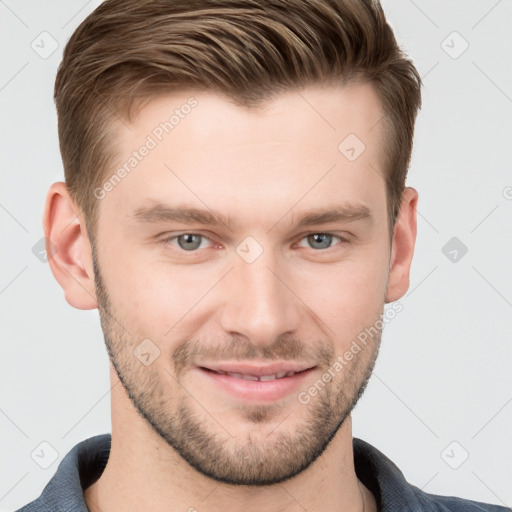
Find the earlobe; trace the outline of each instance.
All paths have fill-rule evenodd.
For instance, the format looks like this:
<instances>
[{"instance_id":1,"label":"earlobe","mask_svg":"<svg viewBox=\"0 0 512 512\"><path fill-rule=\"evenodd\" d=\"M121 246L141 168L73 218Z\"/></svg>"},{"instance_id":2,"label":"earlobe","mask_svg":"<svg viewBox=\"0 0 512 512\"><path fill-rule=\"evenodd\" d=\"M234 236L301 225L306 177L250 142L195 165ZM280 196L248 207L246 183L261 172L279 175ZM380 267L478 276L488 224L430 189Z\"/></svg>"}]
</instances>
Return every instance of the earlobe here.
<instances>
[{"instance_id":1,"label":"earlobe","mask_svg":"<svg viewBox=\"0 0 512 512\"><path fill-rule=\"evenodd\" d=\"M406 187L403 194L400 208L395 225L392 243L389 276L385 302L388 303L399 299L406 293L409 287L409 283L410 269L414 252L417 230L417 216L416 209L418 198L418 193L413 187Z\"/></svg>"},{"instance_id":2,"label":"earlobe","mask_svg":"<svg viewBox=\"0 0 512 512\"><path fill-rule=\"evenodd\" d=\"M54 276L64 290L66 301L75 308L85 310L98 308L96 297L94 277L92 266L91 250L83 215L71 197L64 181L52 184L48 191L43 218L43 226L49 265Z\"/></svg>"}]
</instances>

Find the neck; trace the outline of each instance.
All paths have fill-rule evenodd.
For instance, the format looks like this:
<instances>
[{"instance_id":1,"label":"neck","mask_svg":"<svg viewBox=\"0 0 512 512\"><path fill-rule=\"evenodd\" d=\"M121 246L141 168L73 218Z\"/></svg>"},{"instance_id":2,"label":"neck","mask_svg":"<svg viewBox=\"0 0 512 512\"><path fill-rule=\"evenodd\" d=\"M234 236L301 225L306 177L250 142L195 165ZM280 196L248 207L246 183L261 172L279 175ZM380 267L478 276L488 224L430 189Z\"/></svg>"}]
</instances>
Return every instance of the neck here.
<instances>
[{"instance_id":1,"label":"neck","mask_svg":"<svg viewBox=\"0 0 512 512\"><path fill-rule=\"evenodd\" d=\"M90 512L128 512L150 508L155 512L183 511L218 512L228 510L283 512L333 510L356 512L370 512L378 510L373 496L358 480L355 473L353 458L351 418L347 418L321 456L303 472L279 484L263 486L243 486L220 483L206 477L193 468L171 447L139 416L120 383L112 388L112 441L110 455L105 469L100 478L83 493Z\"/></svg>"}]
</instances>

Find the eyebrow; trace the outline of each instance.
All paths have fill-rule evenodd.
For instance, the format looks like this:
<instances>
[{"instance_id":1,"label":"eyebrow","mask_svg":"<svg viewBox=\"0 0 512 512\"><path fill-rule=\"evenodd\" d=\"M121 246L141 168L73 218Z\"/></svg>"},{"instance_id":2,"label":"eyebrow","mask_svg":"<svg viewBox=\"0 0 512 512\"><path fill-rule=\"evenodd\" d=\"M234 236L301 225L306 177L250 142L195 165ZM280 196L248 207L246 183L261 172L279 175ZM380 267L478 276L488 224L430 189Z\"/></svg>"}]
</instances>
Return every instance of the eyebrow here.
<instances>
[{"instance_id":1,"label":"eyebrow","mask_svg":"<svg viewBox=\"0 0 512 512\"><path fill-rule=\"evenodd\" d=\"M174 207L159 203L153 203L149 206L141 207L135 210L132 216L133 221L140 223L177 222L188 224L199 224L215 226L224 225L233 231L239 224L235 218L227 217L219 212L189 207ZM359 220L363 220L373 223L373 216L370 209L366 205L346 202L341 204L319 209L309 210L297 216L292 214L292 223L299 228L333 222L351 222Z\"/></svg>"}]
</instances>

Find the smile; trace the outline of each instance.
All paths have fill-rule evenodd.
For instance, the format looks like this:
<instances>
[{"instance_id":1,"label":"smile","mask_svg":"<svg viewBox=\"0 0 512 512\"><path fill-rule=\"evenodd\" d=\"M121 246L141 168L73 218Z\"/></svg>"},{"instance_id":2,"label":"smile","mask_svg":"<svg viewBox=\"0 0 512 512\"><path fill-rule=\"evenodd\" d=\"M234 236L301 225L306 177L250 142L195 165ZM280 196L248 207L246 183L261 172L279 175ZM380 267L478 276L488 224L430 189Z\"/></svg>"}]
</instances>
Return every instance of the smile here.
<instances>
[{"instance_id":1,"label":"smile","mask_svg":"<svg viewBox=\"0 0 512 512\"><path fill-rule=\"evenodd\" d=\"M291 377L297 373L301 372L288 371L290 372L282 372L274 374L268 375L255 375L245 374L233 372L217 371L211 370L204 368L206 370L213 371L218 374L223 375L227 375L234 378L256 381L271 381L277 379L281 379L285 377Z\"/></svg>"},{"instance_id":2,"label":"smile","mask_svg":"<svg viewBox=\"0 0 512 512\"><path fill-rule=\"evenodd\" d=\"M231 368L222 369L218 367L214 369L201 366L196 367L197 375L202 379L207 379L206 388L212 388L227 394L238 400L254 402L270 402L282 399L298 392L306 378L315 371L315 367L304 368L304 365L296 365L294 371L288 368L279 370L268 367L259 370L253 366L251 368L241 366L238 372Z\"/></svg>"}]
</instances>

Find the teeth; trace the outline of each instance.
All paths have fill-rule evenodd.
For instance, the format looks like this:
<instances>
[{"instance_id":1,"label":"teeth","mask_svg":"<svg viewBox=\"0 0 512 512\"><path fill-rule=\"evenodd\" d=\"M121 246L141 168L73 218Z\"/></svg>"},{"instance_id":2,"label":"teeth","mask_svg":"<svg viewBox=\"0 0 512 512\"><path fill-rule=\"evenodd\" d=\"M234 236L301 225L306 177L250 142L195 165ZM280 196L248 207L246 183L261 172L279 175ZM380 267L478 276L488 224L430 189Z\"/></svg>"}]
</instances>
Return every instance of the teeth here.
<instances>
[{"instance_id":1,"label":"teeth","mask_svg":"<svg viewBox=\"0 0 512 512\"><path fill-rule=\"evenodd\" d=\"M296 374L294 371L285 372L281 372L276 374L270 375L262 375L260 376L244 374L233 372L216 371L218 372L215 372L223 375L227 375L236 378L254 381L269 381L286 377L290 377Z\"/></svg>"},{"instance_id":2,"label":"teeth","mask_svg":"<svg viewBox=\"0 0 512 512\"><path fill-rule=\"evenodd\" d=\"M241 378L247 380L252 380L257 381L258 379L258 377L257 376L242 374L232 374L235 376L240 376L237 378Z\"/></svg>"}]
</instances>

